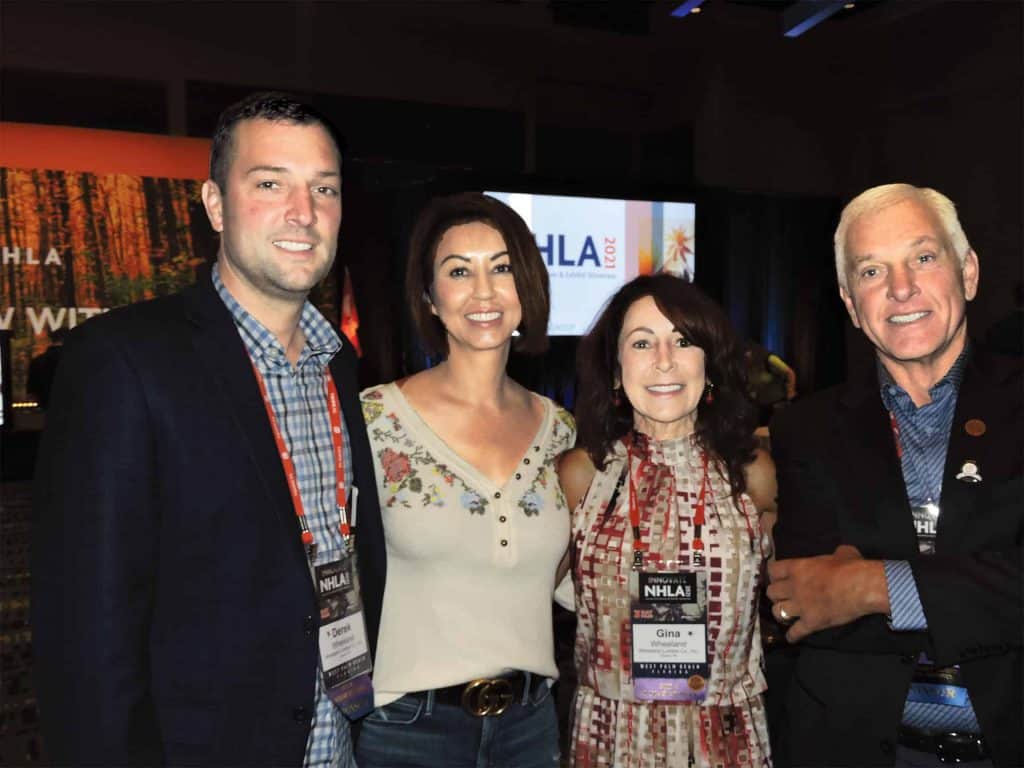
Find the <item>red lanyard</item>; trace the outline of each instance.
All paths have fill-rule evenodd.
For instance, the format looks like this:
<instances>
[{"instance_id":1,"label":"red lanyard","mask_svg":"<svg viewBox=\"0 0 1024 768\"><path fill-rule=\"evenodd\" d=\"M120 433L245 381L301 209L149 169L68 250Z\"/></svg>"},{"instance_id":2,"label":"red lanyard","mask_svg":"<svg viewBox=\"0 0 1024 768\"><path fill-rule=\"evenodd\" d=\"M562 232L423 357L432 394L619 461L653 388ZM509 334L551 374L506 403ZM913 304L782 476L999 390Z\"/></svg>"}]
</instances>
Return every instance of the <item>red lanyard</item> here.
<instances>
[{"instance_id":1,"label":"red lanyard","mask_svg":"<svg viewBox=\"0 0 1024 768\"><path fill-rule=\"evenodd\" d=\"M640 515L637 490L631 465L632 454L630 446L627 445L627 458L626 471L628 475L630 488L629 499L629 512L633 538L633 568L642 568L643 554L648 548L647 544L643 541L640 528ZM693 520L694 530L694 537L692 543L694 565L699 565L703 557L704 543L702 539L702 528L705 523L705 515L709 460L707 451L702 451L702 478ZM645 460L641 460L641 470Z\"/></svg>"},{"instance_id":2,"label":"red lanyard","mask_svg":"<svg viewBox=\"0 0 1024 768\"><path fill-rule=\"evenodd\" d=\"M311 559L315 553L315 542L314 537L308 526L298 484L297 472L274 412L265 381L254 362L253 367L260 390L285 474L294 509L299 525L301 538ZM337 503L340 520L339 529L343 537L347 540L350 534L346 503L344 451L344 438L341 421L340 402L336 386L328 369L325 369L325 385L331 429L331 439L335 462Z\"/></svg>"},{"instance_id":3,"label":"red lanyard","mask_svg":"<svg viewBox=\"0 0 1024 768\"><path fill-rule=\"evenodd\" d=\"M705 523L705 503L708 481L708 469L709 461L707 451L702 451L702 479L693 521L695 530L692 545L694 552L694 560L698 565L703 557L704 543L702 539L702 528Z\"/></svg>"},{"instance_id":4,"label":"red lanyard","mask_svg":"<svg viewBox=\"0 0 1024 768\"><path fill-rule=\"evenodd\" d=\"M894 439L897 454L897 458L902 459L903 452L900 434L900 429L896 418L893 412L889 410L890 424Z\"/></svg>"},{"instance_id":5,"label":"red lanyard","mask_svg":"<svg viewBox=\"0 0 1024 768\"><path fill-rule=\"evenodd\" d=\"M627 457L626 470L629 480L629 494L628 501L630 521L633 538L633 569L642 568L643 554L648 548L642 537L640 527L640 517L637 491L632 468L632 453L630 447L627 447ZM644 463L641 459L640 470Z\"/></svg>"}]
</instances>

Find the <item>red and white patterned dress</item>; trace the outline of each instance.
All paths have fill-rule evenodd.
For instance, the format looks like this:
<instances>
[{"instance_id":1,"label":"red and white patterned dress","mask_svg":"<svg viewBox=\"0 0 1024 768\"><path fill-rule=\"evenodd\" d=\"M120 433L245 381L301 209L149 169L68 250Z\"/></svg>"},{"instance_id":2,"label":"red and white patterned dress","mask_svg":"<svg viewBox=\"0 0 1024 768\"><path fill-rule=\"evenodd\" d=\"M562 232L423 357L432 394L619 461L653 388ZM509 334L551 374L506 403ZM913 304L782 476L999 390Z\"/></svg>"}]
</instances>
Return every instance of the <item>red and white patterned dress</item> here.
<instances>
[{"instance_id":1,"label":"red and white patterned dress","mask_svg":"<svg viewBox=\"0 0 1024 768\"><path fill-rule=\"evenodd\" d=\"M609 514L605 512L628 457L624 443L618 441L605 468L596 474L584 500L574 512L572 548L578 622L575 645L575 660L579 677L570 747L574 767L644 768L770 766L771 760L763 698L765 687L757 606L763 560L770 545L760 530L756 507L746 494L733 501L728 482L713 465L709 471L703 534L708 590L708 625L710 677L706 701L699 703L642 702L634 698L631 657L630 595L633 541L629 520L629 483L624 483ZM690 569L694 513L703 475L701 451L692 437L655 442L639 434L633 442L631 463L639 507L642 539L648 546L643 570L665 572Z\"/></svg>"}]
</instances>

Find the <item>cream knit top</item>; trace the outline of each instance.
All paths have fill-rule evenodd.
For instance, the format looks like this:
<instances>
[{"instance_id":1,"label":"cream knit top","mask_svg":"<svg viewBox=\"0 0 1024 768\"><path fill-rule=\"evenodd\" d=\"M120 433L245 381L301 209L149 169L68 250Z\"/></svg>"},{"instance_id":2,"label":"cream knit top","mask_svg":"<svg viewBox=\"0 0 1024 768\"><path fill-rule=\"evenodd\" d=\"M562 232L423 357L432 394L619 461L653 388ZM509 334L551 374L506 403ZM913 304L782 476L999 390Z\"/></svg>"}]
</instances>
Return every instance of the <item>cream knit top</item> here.
<instances>
[{"instance_id":1,"label":"cream knit top","mask_svg":"<svg viewBox=\"0 0 1024 768\"><path fill-rule=\"evenodd\" d=\"M510 478L498 487L442 441L416 413L395 383L370 388L360 394L375 467L387 549L387 577L373 677L376 705L381 707L409 692L440 688L517 669L556 678L551 618L555 571L569 541L570 515L555 472L555 459L575 443L575 422L567 412L545 397L541 427ZM500 433L485 437L500 440Z\"/></svg>"}]
</instances>

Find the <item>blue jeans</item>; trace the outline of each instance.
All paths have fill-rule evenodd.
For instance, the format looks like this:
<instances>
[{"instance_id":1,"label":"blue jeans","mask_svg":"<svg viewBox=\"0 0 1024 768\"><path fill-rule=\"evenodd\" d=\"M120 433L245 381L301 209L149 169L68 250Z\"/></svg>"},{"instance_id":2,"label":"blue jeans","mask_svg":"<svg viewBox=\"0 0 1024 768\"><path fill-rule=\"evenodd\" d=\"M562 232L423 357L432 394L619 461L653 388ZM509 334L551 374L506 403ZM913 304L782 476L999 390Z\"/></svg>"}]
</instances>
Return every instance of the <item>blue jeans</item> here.
<instances>
[{"instance_id":1,"label":"blue jeans","mask_svg":"<svg viewBox=\"0 0 1024 768\"><path fill-rule=\"evenodd\" d=\"M356 761L359 768L559 768L558 724L549 686L540 685L532 696L528 684L523 697L498 716L475 717L465 712L460 706L436 702L433 692L405 696L383 707L377 708L363 720L356 746Z\"/></svg>"}]
</instances>

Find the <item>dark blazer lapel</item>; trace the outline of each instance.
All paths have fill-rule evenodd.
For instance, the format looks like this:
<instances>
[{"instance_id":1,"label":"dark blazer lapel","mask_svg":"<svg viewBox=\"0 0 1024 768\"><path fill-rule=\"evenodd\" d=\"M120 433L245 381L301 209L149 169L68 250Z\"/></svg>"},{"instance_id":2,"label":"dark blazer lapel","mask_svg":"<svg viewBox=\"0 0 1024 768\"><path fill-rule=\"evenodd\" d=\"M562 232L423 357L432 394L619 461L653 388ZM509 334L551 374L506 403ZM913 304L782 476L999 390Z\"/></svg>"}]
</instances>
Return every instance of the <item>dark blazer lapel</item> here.
<instances>
[{"instance_id":1,"label":"dark blazer lapel","mask_svg":"<svg viewBox=\"0 0 1024 768\"><path fill-rule=\"evenodd\" d=\"M871 380L849 385L840 400L839 417L839 449L836 459L845 466L839 475L845 484L841 493L852 502L848 505L852 519L848 522L856 527L857 538L864 536L862 554L867 558L888 557L909 557L917 552L916 535L888 413L882 404L876 378L872 375Z\"/></svg>"},{"instance_id":2,"label":"dark blazer lapel","mask_svg":"<svg viewBox=\"0 0 1024 768\"><path fill-rule=\"evenodd\" d=\"M984 484L987 473L991 482L996 467L1009 475L1008 468L1002 467L1010 458L1000 453L1007 448L998 437L1004 426L1015 423L1005 407L1013 398L1001 396L1005 383L982 351L972 350L958 396L946 456L936 545L942 551L954 551L972 517L976 487L971 483L957 478L967 461L973 461ZM967 432L967 422L972 420L984 425L983 435L972 435Z\"/></svg>"},{"instance_id":3,"label":"dark blazer lapel","mask_svg":"<svg viewBox=\"0 0 1024 768\"><path fill-rule=\"evenodd\" d=\"M353 464L353 482L359 489L359 498L358 507L362 508L363 502L372 500L366 494L376 500L376 487L371 456L360 404L354 356L344 339L341 348L331 361L329 367L339 394L341 409L349 438ZM362 522L358 517L357 508L357 527Z\"/></svg>"},{"instance_id":4,"label":"dark blazer lapel","mask_svg":"<svg viewBox=\"0 0 1024 768\"><path fill-rule=\"evenodd\" d=\"M290 548L306 568L306 559L295 522L294 511L285 476L250 359L229 312L214 289L207 270L202 270L197 283L184 291L186 316L196 327L193 344L211 382L211 397L218 397L222 407L231 417L238 429L237 440L225 445L226 450L247 452L258 470L253 474L264 487L269 507L285 527L294 546Z\"/></svg>"},{"instance_id":5,"label":"dark blazer lapel","mask_svg":"<svg viewBox=\"0 0 1024 768\"><path fill-rule=\"evenodd\" d=\"M375 656L386 575L386 553L382 520L380 512L372 456L360 405L355 355L347 341L343 339L341 349L330 362L330 370L339 394L342 412L350 442L353 481L358 489L356 537L362 597L371 652Z\"/></svg>"}]
</instances>

